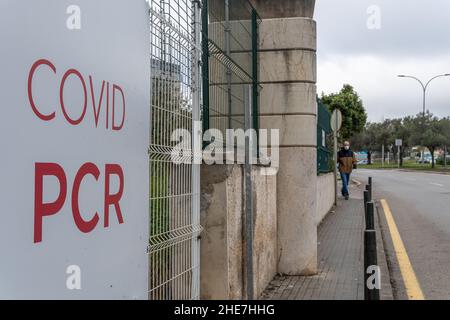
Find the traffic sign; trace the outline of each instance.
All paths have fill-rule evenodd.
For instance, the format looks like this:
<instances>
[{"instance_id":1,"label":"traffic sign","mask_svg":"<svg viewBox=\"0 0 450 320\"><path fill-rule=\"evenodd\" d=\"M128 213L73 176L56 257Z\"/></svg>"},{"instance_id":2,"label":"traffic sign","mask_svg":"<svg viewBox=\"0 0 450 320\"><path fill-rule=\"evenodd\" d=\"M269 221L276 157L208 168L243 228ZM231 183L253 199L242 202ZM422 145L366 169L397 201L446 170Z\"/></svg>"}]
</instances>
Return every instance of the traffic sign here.
<instances>
[{"instance_id":1,"label":"traffic sign","mask_svg":"<svg viewBox=\"0 0 450 320\"><path fill-rule=\"evenodd\" d=\"M330 122L331 128L334 132L336 132L340 130L342 126L342 122L343 118L341 111L339 109L335 109L332 114Z\"/></svg>"}]
</instances>

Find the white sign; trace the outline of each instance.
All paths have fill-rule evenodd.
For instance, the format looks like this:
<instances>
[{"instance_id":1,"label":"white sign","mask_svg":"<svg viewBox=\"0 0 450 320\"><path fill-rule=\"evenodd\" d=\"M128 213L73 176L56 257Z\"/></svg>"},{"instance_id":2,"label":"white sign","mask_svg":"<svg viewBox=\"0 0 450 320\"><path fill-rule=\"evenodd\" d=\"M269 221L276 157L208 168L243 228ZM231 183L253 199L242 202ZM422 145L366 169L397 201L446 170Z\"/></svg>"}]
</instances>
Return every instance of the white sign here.
<instances>
[{"instance_id":1,"label":"white sign","mask_svg":"<svg viewBox=\"0 0 450 320\"><path fill-rule=\"evenodd\" d=\"M396 139L395 141L395 145L398 146L402 146L402 139Z\"/></svg>"},{"instance_id":2,"label":"white sign","mask_svg":"<svg viewBox=\"0 0 450 320\"><path fill-rule=\"evenodd\" d=\"M326 134L325 130L322 129L322 147L326 147Z\"/></svg>"},{"instance_id":3,"label":"white sign","mask_svg":"<svg viewBox=\"0 0 450 320\"><path fill-rule=\"evenodd\" d=\"M339 109L335 109L332 114L331 117L330 121L331 129L335 132L339 131L342 126L343 117L341 112Z\"/></svg>"},{"instance_id":4,"label":"white sign","mask_svg":"<svg viewBox=\"0 0 450 320\"><path fill-rule=\"evenodd\" d=\"M148 241L148 201L149 188L148 169L150 60L149 47L148 6L144 0L129 1L121 0L44 0L36 1L4 0L0 3L0 88L1 115L0 120L0 254L0 298L84 299L101 298L126 299L147 299L148 259L146 252Z\"/></svg>"}]
</instances>

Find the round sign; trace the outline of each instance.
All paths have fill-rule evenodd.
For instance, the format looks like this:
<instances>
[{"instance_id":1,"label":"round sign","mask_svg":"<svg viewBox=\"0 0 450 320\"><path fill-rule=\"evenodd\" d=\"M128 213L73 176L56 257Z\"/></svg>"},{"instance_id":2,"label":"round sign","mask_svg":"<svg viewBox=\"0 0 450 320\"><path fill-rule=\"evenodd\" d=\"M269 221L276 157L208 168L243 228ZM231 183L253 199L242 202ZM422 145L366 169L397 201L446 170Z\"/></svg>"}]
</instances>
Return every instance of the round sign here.
<instances>
[{"instance_id":1,"label":"round sign","mask_svg":"<svg viewBox=\"0 0 450 320\"><path fill-rule=\"evenodd\" d=\"M342 122L343 118L341 111L339 109L335 109L332 114L330 122L331 128L334 132L335 132L339 131L342 126Z\"/></svg>"}]
</instances>

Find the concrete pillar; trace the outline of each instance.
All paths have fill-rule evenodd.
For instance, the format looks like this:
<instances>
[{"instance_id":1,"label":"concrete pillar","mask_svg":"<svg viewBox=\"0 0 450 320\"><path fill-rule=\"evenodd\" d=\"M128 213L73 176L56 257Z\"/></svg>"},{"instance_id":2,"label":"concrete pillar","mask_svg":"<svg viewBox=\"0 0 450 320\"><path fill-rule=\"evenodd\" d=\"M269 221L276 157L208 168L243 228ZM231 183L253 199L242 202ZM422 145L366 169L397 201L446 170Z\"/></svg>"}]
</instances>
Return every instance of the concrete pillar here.
<instances>
[{"instance_id":1,"label":"concrete pillar","mask_svg":"<svg viewBox=\"0 0 450 320\"><path fill-rule=\"evenodd\" d=\"M262 19L260 27L260 78L262 89L260 96L260 127L268 129L275 128L280 130L280 167L277 180L278 226L278 273L290 275L311 275L317 272L316 186L317 182L316 156L316 117L317 113L316 96L316 25L313 17L315 0L251 0Z\"/></svg>"}]
</instances>

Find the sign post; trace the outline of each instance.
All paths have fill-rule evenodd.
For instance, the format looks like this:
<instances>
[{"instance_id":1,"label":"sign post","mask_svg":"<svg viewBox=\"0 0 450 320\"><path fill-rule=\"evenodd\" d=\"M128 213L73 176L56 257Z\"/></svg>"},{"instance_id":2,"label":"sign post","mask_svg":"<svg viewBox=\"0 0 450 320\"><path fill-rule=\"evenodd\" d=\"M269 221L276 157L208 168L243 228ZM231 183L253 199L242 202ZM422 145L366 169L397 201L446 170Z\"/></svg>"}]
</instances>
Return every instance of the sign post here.
<instances>
[{"instance_id":1,"label":"sign post","mask_svg":"<svg viewBox=\"0 0 450 320\"><path fill-rule=\"evenodd\" d=\"M447 165L447 146L445 146L444 149L444 166L446 169Z\"/></svg>"},{"instance_id":2,"label":"sign post","mask_svg":"<svg viewBox=\"0 0 450 320\"><path fill-rule=\"evenodd\" d=\"M398 168L400 168L400 158L401 156L400 151L402 144L402 139L396 139L395 142L396 147L397 145L398 164Z\"/></svg>"},{"instance_id":3,"label":"sign post","mask_svg":"<svg viewBox=\"0 0 450 320\"><path fill-rule=\"evenodd\" d=\"M337 143L338 131L339 131L342 125L342 114L340 110L339 109L335 109L332 114L330 122L331 128L333 130L334 146L333 150L334 154L334 179L335 185L334 204L337 205L337 194L338 190L337 175L337 148L338 150Z\"/></svg>"},{"instance_id":4,"label":"sign post","mask_svg":"<svg viewBox=\"0 0 450 320\"><path fill-rule=\"evenodd\" d=\"M148 285L148 257L146 253L149 229L149 167L148 163L150 80L148 5L145 1L69 0L51 1L0 1L0 36L3 48L0 63L0 78L2 114L0 118L0 145L2 152L0 171L0 251L2 256L0 266L0 299L147 299Z\"/></svg>"}]
</instances>

